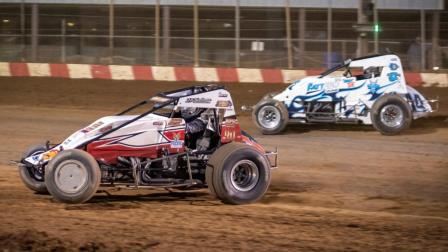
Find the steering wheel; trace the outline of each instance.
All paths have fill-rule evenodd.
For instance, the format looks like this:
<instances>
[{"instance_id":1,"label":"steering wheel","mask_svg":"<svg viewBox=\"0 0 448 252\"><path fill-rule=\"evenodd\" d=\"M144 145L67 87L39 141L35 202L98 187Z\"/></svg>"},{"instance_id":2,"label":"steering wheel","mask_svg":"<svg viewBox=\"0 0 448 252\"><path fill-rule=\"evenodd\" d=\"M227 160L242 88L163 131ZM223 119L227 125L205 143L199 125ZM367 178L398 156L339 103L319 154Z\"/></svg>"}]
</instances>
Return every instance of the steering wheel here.
<instances>
[{"instance_id":1,"label":"steering wheel","mask_svg":"<svg viewBox=\"0 0 448 252\"><path fill-rule=\"evenodd\" d=\"M350 68L346 68L346 69L343 74L343 76L347 78L351 78L352 76L352 74Z\"/></svg>"}]
</instances>

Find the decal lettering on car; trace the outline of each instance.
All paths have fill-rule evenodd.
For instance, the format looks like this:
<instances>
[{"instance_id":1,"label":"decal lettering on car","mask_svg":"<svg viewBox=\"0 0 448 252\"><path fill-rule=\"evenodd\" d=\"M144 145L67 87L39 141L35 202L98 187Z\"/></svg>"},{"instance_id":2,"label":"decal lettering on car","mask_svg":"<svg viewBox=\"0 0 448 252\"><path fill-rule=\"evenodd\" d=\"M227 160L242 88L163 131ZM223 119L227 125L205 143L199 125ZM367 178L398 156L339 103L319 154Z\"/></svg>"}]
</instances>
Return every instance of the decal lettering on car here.
<instances>
[{"instance_id":1,"label":"decal lettering on car","mask_svg":"<svg viewBox=\"0 0 448 252\"><path fill-rule=\"evenodd\" d=\"M171 118L168 122L168 126L178 126L182 124L183 120L180 118Z\"/></svg>"},{"instance_id":2,"label":"decal lettering on car","mask_svg":"<svg viewBox=\"0 0 448 252\"><path fill-rule=\"evenodd\" d=\"M390 69L394 71L398 69L399 68L398 64L394 63L390 63L389 66Z\"/></svg>"},{"instance_id":3,"label":"decal lettering on car","mask_svg":"<svg viewBox=\"0 0 448 252\"><path fill-rule=\"evenodd\" d=\"M224 137L229 140L234 139L235 137L235 131L233 130L226 130L224 133Z\"/></svg>"},{"instance_id":4,"label":"decal lettering on car","mask_svg":"<svg viewBox=\"0 0 448 252\"><path fill-rule=\"evenodd\" d=\"M395 72L390 72L389 74L388 72L389 81L394 81L398 80L401 75L399 73Z\"/></svg>"},{"instance_id":5,"label":"decal lettering on car","mask_svg":"<svg viewBox=\"0 0 448 252\"><path fill-rule=\"evenodd\" d=\"M173 135L173 139L170 143L170 147L173 148L174 148L178 149L183 147L184 141L182 140L181 139L180 133L176 133L174 134Z\"/></svg>"},{"instance_id":6,"label":"decal lettering on car","mask_svg":"<svg viewBox=\"0 0 448 252\"><path fill-rule=\"evenodd\" d=\"M186 103L190 103L203 104L210 104L212 100L211 98L204 98L200 97L202 98L188 98L186 99Z\"/></svg>"},{"instance_id":7,"label":"decal lettering on car","mask_svg":"<svg viewBox=\"0 0 448 252\"><path fill-rule=\"evenodd\" d=\"M52 158L57 155L59 151L57 150L51 150L49 151L43 155L43 160L46 161L50 160Z\"/></svg>"},{"instance_id":8,"label":"decal lettering on car","mask_svg":"<svg viewBox=\"0 0 448 252\"><path fill-rule=\"evenodd\" d=\"M224 92L218 92L218 97L224 98L228 97L228 94Z\"/></svg>"},{"instance_id":9,"label":"decal lettering on car","mask_svg":"<svg viewBox=\"0 0 448 252\"><path fill-rule=\"evenodd\" d=\"M314 92L316 92L322 90L324 86L324 84L322 83L317 84L309 83L307 87L307 94Z\"/></svg>"},{"instance_id":10,"label":"decal lettering on car","mask_svg":"<svg viewBox=\"0 0 448 252\"><path fill-rule=\"evenodd\" d=\"M95 123L81 130L82 133L87 133L99 127L104 124L104 123L100 121L100 122Z\"/></svg>"},{"instance_id":11,"label":"decal lettering on car","mask_svg":"<svg viewBox=\"0 0 448 252\"><path fill-rule=\"evenodd\" d=\"M327 82L325 85L325 93L335 93L339 91L339 83L343 81L341 79L337 79L333 82Z\"/></svg>"},{"instance_id":12,"label":"decal lettering on car","mask_svg":"<svg viewBox=\"0 0 448 252\"><path fill-rule=\"evenodd\" d=\"M232 106L232 103L230 101L220 100L222 101L217 101L216 105L214 106L218 107L222 107L224 108Z\"/></svg>"}]
</instances>

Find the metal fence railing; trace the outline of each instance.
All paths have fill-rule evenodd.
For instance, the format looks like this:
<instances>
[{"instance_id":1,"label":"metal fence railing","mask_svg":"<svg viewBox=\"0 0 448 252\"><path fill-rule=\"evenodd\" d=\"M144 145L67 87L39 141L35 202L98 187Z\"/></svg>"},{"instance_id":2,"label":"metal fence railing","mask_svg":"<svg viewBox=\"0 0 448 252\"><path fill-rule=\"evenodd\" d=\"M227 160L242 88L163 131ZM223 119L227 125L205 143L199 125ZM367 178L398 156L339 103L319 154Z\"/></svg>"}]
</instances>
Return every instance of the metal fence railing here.
<instances>
[{"instance_id":1,"label":"metal fence railing","mask_svg":"<svg viewBox=\"0 0 448 252\"><path fill-rule=\"evenodd\" d=\"M359 43L351 25L356 24L356 10L333 10L331 25L326 18L327 14L326 10L307 10L291 9L291 14L286 19L284 8L242 8L238 16L233 8L199 7L196 20L192 7L161 6L158 12L155 6L144 6L137 9L131 6L64 5L52 4L41 5L35 4L0 4L0 61L54 62L104 64L184 65L224 67L271 68L293 68L304 69L329 67L345 59L359 56ZM411 21L404 21L399 12L395 13L398 20L380 16L384 20L378 42L379 52L394 52L401 57L406 69L418 70L448 69L448 40L445 36L448 25L443 18L438 25L431 24L431 17L425 27L421 27L419 21L419 12L413 11ZM373 36L367 35L367 53L373 53L375 48ZM416 38L423 34L427 37L423 46L417 43ZM440 37L434 37L434 28L440 29Z\"/></svg>"}]
</instances>

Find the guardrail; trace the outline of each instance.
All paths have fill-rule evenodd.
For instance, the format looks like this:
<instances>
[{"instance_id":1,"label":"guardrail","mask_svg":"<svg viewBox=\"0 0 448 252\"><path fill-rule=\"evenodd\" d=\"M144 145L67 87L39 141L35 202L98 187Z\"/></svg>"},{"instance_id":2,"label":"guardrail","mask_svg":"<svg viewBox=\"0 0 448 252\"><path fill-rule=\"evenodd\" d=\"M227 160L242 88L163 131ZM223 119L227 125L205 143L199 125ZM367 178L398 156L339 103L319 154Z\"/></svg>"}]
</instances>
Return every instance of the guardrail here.
<instances>
[{"instance_id":1,"label":"guardrail","mask_svg":"<svg viewBox=\"0 0 448 252\"><path fill-rule=\"evenodd\" d=\"M171 81L208 82L231 83L289 83L307 76L319 74L320 70L301 70L279 69L239 68L197 67L157 66L133 65L107 65L85 64L69 64L0 62L0 76L21 77L52 77L76 79L99 79L122 80L138 80ZM405 77L408 84L412 86L420 86L427 87L431 86L442 87L448 87L448 74L442 73L420 73L406 72Z\"/></svg>"}]
</instances>

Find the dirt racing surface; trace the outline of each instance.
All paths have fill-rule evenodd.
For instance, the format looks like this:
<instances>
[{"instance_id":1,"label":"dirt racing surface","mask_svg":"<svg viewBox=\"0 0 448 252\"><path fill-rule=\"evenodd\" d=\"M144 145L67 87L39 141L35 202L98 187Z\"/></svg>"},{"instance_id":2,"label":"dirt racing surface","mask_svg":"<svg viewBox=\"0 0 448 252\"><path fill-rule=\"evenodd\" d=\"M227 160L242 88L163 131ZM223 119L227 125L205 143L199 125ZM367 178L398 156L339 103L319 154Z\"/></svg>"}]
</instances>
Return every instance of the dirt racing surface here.
<instances>
[{"instance_id":1,"label":"dirt racing surface","mask_svg":"<svg viewBox=\"0 0 448 252\"><path fill-rule=\"evenodd\" d=\"M440 110L435 117L415 121L411 129L398 136L382 136L370 127L325 125L315 126L290 125L284 134L275 136L262 136L254 127L248 114L240 113L239 118L244 129L269 148L279 147L279 169L272 172L272 183L265 197L256 204L239 206L225 205L211 197L207 190L185 191L146 190L134 191L127 190L100 192L86 204L72 205L53 202L50 196L34 194L21 184L16 167L7 165L10 159L17 159L27 146L47 141L59 142L76 130L103 116L112 114L157 92L185 86L189 83L167 83L124 81L78 80L37 78L0 78L0 251L188 251L239 250L270 251L448 251L448 89L421 89L424 95L431 97L439 96L442 101ZM237 106L254 104L266 93L283 89L285 85L255 84L227 85Z\"/></svg>"}]
</instances>

